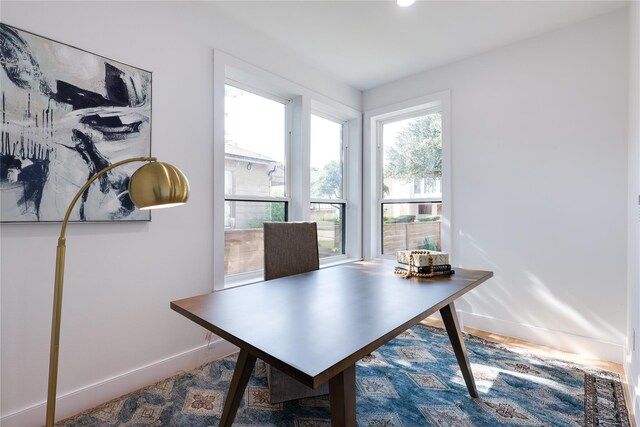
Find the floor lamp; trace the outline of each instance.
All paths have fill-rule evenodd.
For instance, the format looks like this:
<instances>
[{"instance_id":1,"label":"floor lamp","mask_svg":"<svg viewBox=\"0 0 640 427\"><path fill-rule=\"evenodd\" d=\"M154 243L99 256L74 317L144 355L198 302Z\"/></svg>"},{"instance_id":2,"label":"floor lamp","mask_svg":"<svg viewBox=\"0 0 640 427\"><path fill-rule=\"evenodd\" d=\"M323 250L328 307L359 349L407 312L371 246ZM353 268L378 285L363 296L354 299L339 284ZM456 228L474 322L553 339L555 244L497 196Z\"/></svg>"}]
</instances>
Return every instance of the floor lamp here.
<instances>
[{"instance_id":1,"label":"floor lamp","mask_svg":"<svg viewBox=\"0 0 640 427\"><path fill-rule=\"evenodd\" d=\"M166 163L159 162L153 157L139 157L125 160L115 163L103 169L88 180L73 199L65 214L57 246L51 341L46 415L46 427L54 427L55 417L56 394L62 297L66 243L65 233L68 221L73 208L78 200L94 181L111 170L128 163L135 162L149 162L135 171L130 180L129 187L129 196L139 209L148 209L178 206L186 203L189 196L189 185L186 177L178 168Z\"/></svg>"}]
</instances>

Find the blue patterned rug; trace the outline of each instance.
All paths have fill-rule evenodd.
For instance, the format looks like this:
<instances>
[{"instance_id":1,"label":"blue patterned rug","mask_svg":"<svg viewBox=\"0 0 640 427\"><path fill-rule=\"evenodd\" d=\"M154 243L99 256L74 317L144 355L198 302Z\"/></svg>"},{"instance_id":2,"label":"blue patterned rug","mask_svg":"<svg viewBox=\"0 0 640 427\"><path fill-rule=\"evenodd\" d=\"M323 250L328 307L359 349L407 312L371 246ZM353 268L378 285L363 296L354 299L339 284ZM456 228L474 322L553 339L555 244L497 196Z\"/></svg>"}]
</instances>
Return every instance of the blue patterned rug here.
<instances>
[{"instance_id":1,"label":"blue patterned rug","mask_svg":"<svg viewBox=\"0 0 640 427\"><path fill-rule=\"evenodd\" d=\"M357 427L468 426L618 426L629 427L630 423L620 380L617 374L591 370L564 362L540 358L534 355L511 351L507 347L465 334L465 339L480 398L472 400L467 391L446 333L441 329L419 325L402 334L359 362L356 368ZM235 364L236 354L163 381L63 421L60 425L72 427L89 426L217 426ZM239 427L330 427L329 403L327 397L315 398L270 405L264 363L258 360L234 424Z\"/></svg>"}]
</instances>

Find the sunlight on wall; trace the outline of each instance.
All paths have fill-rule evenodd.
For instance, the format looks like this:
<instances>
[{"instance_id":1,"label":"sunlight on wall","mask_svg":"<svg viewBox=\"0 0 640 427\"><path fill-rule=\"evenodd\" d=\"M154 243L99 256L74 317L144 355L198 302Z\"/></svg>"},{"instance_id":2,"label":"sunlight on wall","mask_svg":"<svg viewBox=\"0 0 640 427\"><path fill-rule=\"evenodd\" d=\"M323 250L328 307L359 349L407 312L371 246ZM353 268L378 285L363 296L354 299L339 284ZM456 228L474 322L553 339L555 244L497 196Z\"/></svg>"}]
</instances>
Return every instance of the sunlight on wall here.
<instances>
[{"instance_id":1,"label":"sunlight on wall","mask_svg":"<svg viewBox=\"0 0 640 427\"><path fill-rule=\"evenodd\" d=\"M563 316L573 320L575 324L591 327L599 328L603 330L612 337L612 341L618 343L625 342L625 337L623 333L613 327L604 319L590 312L588 317L573 307L554 296L549 287L544 284L541 279L531 272L524 272L526 276L535 287L537 287L536 291L542 301L548 304Z\"/></svg>"},{"instance_id":2,"label":"sunlight on wall","mask_svg":"<svg viewBox=\"0 0 640 427\"><path fill-rule=\"evenodd\" d=\"M616 347L626 342L624 332L615 326L614 320L608 318L607 312L615 307L610 301L608 309L597 311L591 308L604 289L593 289L593 283L584 283L584 293L580 286L590 274L578 272L575 279L563 263L572 260L552 259L547 266L543 257L528 258L519 252L520 248L529 253L536 253L524 244L514 240L514 247L504 249L500 247L491 249L479 243L480 239L463 230L457 230L457 235L455 263L462 267L493 270L494 274L492 279L460 300L458 307L471 315L467 325L473 327L479 316L484 318L484 324L499 322L494 332L507 334L516 330L520 336L510 335L518 338L553 346L557 348L579 353L588 357L603 357L594 353L593 343Z\"/></svg>"}]
</instances>

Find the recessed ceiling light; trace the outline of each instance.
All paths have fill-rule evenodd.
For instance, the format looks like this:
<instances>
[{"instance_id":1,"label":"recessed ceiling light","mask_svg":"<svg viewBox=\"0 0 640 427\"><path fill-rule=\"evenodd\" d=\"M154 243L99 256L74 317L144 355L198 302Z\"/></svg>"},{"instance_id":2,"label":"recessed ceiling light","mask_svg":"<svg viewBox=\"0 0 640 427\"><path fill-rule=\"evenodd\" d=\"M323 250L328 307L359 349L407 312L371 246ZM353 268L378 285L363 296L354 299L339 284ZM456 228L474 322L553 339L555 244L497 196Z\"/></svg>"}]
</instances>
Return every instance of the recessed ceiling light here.
<instances>
[{"instance_id":1,"label":"recessed ceiling light","mask_svg":"<svg viewBox=\"0 0 640 427\"><path fill-rule=\"evenodd\" d=\"M414 0L397 0L397 5L401 7L407 7L411 5L416 1Z\"/></svg>"}]
</instances>

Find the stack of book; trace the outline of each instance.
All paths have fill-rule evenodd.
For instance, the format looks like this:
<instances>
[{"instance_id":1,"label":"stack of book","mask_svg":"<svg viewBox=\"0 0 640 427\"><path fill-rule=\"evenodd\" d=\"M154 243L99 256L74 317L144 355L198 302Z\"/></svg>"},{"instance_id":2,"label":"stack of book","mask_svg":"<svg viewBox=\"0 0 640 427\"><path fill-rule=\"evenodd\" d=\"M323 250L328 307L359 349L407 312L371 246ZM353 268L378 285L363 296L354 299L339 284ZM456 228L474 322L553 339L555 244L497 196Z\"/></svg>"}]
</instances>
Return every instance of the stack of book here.
<instances>
[{"instance_id":1,"label":"stack of book","mask_svg":"<svg viewBox=\"0 0 640 427\"><path fill-rule=\"evenodd\" d=\"M414 274L429 276L444 275L451 275L455 273L449 262L449 255L443 252L420 250L412 251L399 251L397 254L397 262L396 271L400 271L410 272ZM411 262L410 257L414 257Z\"/></svg>"}]
</instances>

